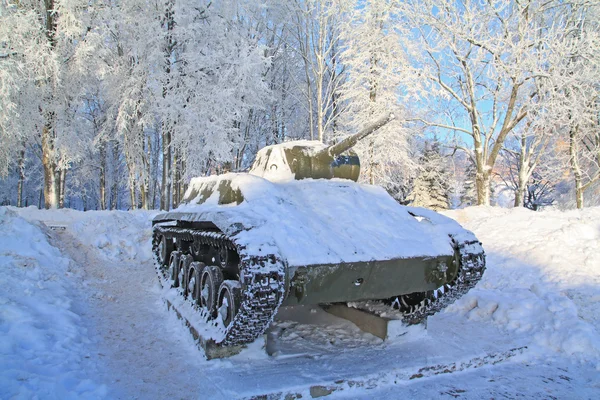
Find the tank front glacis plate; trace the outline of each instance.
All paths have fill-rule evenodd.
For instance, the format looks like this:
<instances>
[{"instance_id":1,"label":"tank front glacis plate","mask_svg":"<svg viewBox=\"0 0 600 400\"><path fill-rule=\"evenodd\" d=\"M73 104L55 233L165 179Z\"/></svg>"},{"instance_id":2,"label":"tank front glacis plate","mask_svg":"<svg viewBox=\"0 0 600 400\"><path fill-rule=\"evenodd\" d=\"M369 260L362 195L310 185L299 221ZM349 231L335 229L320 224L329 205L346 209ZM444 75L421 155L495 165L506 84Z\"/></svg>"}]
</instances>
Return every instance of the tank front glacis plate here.
<instances>
[{"instance_id":1,"label":"tank front glacis plate","mask_svg":"<svg viewBox=\"0 0 600 400\"><path fill-rule=\"evenodd\" d=\"M451 281L456 276L457 266L455 256L443 256L435 258L417 258L321 265L314 265L296 268L289 282L289 288L287 297L284 301L284 305L329 303L368 300L384 299L404 294L433 290Z\"/></svg>"}]
</instances>

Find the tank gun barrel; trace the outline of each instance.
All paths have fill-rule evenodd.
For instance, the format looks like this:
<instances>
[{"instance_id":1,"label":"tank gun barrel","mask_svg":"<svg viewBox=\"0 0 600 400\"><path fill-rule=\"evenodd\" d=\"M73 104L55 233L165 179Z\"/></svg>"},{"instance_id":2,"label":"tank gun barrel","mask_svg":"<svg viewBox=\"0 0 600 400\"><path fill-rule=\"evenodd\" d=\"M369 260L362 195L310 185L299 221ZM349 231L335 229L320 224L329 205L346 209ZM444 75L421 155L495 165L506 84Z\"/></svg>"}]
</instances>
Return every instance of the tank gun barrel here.
<instances>
[{"instance_id":1,"label":"tank gun barrel","mask_svg":"<svg viewBox=\"0 0 600 400\"><path fill-rule=\"evenodd\" d=\"M332 145L322 150L320 153L327 153L332 156L337 156L351 148L357 144L357 142L379 129L395 118L394 114L388 113L371 124L364 128L359 132L355 134L344 139L338 143Z\"/></svg>"}]
</instances>

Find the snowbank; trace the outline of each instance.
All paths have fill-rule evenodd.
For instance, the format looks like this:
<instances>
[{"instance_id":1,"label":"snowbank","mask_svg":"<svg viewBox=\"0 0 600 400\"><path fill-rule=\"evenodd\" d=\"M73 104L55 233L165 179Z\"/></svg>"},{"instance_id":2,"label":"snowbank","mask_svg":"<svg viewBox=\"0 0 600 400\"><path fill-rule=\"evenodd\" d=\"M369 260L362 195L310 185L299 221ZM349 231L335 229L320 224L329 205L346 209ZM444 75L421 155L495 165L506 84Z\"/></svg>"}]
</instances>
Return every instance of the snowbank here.
<instances>
[{"instance_id":1,"label":"snowbank","mask_svg":"<svg viewBox=\"0 0 600 400\"><path fill-rule=\"evenodd\" d=\"M69 232L77 238L82 244L98 249L104 258L111 261L136 260L142 263L150 261L152 257L150 243L152 233L150 220L158 212L139 210L129 212L123 211L88 211L84 212L68 209L54 210L50 211L37 209L37 207L33 206L21 209L11 208L24 218L30 221L41 221L48 225L68 228Z\"/></svg>"},{"instance_id":2,"label":"snowbank","mask_svg":"<svg viewBox=\"0 0 600 400\"><path fill-rule=\"evenodd\" d=\"M470 320L488 321L516 334L530 335L533 339L531 350L541 356L564 354L571 356L576 360L593 362L600 369L600 208L594 208L564 212L554 211L534 212L523 208L509 209L486 207L474 207L445 213L476 233L483 244L487 254L487 270L478 286L449 308L448 312L464 315Z\"/></svg>"},{"instance_id":3,"label":"snowbank","mask_svg":"<svg viewBox=\"0 0 600 400\"><path fill-rule=\"evenodd\" d=\"M60 399L101 398L106 395L106 387L93 381L88 363L90 343L87 339L87 332L80 317L74 310L73 294L75 290L73 282L74 274L70 271L68 259L62 257L61 253L50 244L42 226L28 222L9 209L0 207L0 304L0 394L0 398L29 398Z\"/></svg>"}]
</instances>

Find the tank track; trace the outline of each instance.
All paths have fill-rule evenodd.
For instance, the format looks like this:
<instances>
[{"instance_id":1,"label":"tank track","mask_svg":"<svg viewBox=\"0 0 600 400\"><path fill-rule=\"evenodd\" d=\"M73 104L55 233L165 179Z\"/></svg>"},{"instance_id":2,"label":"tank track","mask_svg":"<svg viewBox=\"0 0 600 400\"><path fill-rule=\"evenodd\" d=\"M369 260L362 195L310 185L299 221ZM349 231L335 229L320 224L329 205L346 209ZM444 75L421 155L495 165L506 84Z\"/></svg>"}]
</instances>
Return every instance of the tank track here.
<instances>
[{"instance_id":1,"label":"tank track","mask_svg":"<svg viewBox=\"0 0 600 400\"><path fill-rule=\"evenodd\" d=\"M184 228L173 226L167 226L156 224L153 230L153 250L156 256L157 273L165 278L164 269L161 264L158 248L159 234L169 238L208 245L218 249L224 247L237 251L240 260L239 267L240 282L242 287L240 305L238 311L233 320L225 330L224 337L220 340L215 340L217 346L224 347L240 345L250 343L262 335L269 325L283 300L285 292L284 262L275 255L254 255L249 253L244 246L238 245L223 233L219 232Z\"/></svg>"},{"instance_id":2,"label":"tank track","mask_svg":"<svg viewBox=\"0 0 600 400\"><path fill-rule=\"evenodd\" d=\"M453 245L455 249L459 263L459 270L454 280L435 290L424 293L425 298L417 304L410 305L400 296L391 300L392 307L401 311L403 317L403 321L410 325L421 323L428 317L442 310L464 295L478 283L482 277L485 270L485 253L480 242L476 240L467 240L459 242L456 238L451 236Z\"/></svg>"}]
</instances>

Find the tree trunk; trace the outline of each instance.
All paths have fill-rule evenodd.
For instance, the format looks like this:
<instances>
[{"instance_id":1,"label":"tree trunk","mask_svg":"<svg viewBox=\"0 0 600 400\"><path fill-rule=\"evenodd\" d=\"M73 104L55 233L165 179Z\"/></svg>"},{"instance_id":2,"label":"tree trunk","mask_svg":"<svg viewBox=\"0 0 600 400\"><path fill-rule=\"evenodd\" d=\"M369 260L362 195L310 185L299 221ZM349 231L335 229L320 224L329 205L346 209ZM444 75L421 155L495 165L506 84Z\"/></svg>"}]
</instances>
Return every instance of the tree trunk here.
<instances>
[{"instance_id":1,"label":"tree trunk","mask_svg":"<svg viewBox=\"0 0 600 400\"><path fill-rule=\"evenodd\" d=\"M56 165L53 160L54 150L52 133L52 129L49 122L42 128L42 161L44 173L44 196L45 208L48 209L52 208L54 209L58 208L59 202L59 192Z\"/></svg>"},{"instance_id":2,"label":"tree trunk","mask_svg":"<svg viewBox=\"0 0 600 400\"><path fill-rule=\"evenodd\" d=\"M171 135L169 131L169 128L165 126L163 133L163 153L162 176L161 197L161 201L160 206L161 210L169 210L170 206L171 188L171 149L170 145L171 139Z\"/></svg>"},{"instance_id":3,"label":"tree trunk","mask_svg":"<svg viewBox=\"0 0 600 400\"><path fill-rule=\"evenodd\" d=\"M41 139L42 145L42 161L44 173L44 200L46 209L53 208L57 208L59 204L59 193L57 169L54 159L54 115L51 113L45 113L46 122L42 130L42 135ZM54 49L56 42L57 19L58 15L55 9L54 0L44 0L44 9L46 16L46 28L45 30L46 38L51 49ZM39 110L44 114L44 109ZM50 83L51 87L54 86Z\"/></svg>"},{"instance_id":4,"label":"tree trunk","mask_svg":"<svg viewBox=\"0 0 600 400\"><path fill-rule=\"evenodd\" d=\"M110 197L110 203L109 207L111 211L118 208L118 200L119 182L118 175L119 167L118 169L119 151L119 142L115 140L112 146L112 154L113 170L112 183Z\"/></svg>"},{"instance_id":5,"label":"tree trunk","mask_svg":"<svg viewBox=\"0 0 600 400\"><path fill-rule=\"evenodd\" d=\"M180 182L179 169L179 155L177 150L173 154L173 164L172 193L172 207L177 209L179 200L179 186Z\"/></svg>"},{"instance_id":6,"label":"tree trunk","mask_svg":"<svg viewBox=\"0 0 600 400\"><path fill-rule=\"evenodd\" d=\"M179 190L179 194L178 205L182 200L187 190L187 184L185 184L183 178L185 175L186 168L186 164L185 160L181 157L180 166L180 177Z\"/></svg>"},{"instance_id":7,"label":"tree trunk","mask_svg":"<svg viewBox=\"0 0 600 400\"><path fill-rule=\"evenodd\" d=\"M19 177L17 191L17 207L22 207L23 195L23 189L25 177L24 170L25 155L25 151L23 148L19 153L18 165L18 169Z\"/></svg>"},{"instance_id":8,"label":"tree trunk","mask_svg":"<svg viewBox=\"0 0 600 400\"><path fill-rule=\"evenodd\" d=\"M129 182L130 206L130 209L133 210L137 209L137 203L135 185L136 187L135 178L130 175Z\"/></svg>"},{"instance_id":9,"label":"tree trunk","mask_svg":"<svg viewBox=\"0 0 600 400\"><path fill-rule=\"evenodd\" d=\"M59 175L59 208L64 208L65 199L66 181L66 168L60 170Z\"/></svg>"},{"instance_id":10,"label":"tree trunk","mask_svg":"<svg viewBox=\"0 0 600 400\"><path fill-rule=\"evenodd\" d=\"M161 199L161 210L170 210L171 190L171 144L173 132L173 126L172 122L166 124L163 120L163 144L163 167L162 176ZM174 15L174 0L167 0L164 20L164 24L166 31L166 41L164 51L164 57L165 65L164 70L167 77L163 87L163 98L166 98L169 90L169 85L171 72L171 61L173 54L175 43L173 36L173 32L175 24Z\"/></svg>"},{"instance_id":11,"label":"tree trunk","mask_svg":"<svg viewBox=\"0 0 600 400\"><path fill-rule=\"evenodd\" d=\"M373 185L375 184L374 165L375 167L374 156L374 140L372 139L370 140L369 149L369 182L372 186Z\"/></svg>"},{"instance_id":12,"label":"tree trunk","mask_svg":"<svg viewBox=\"0 0 600 400\"><path fill-rule=\"evenodd\" d=\"M490 187L491 181L489 172L483 170L481 166L477 165L476 181L477 195L477 204L489 206L490 204Z\"/></svg>"},{"instance_id":13,"label":"tree trunk","mask_svg":"<svg viewBox=\"0 0 600 400\"><path fill-rule=\"evenodd\" d=\"M524 206L524 202L525 186L522 186L521 182L519 179L518 187L516 191L515 192L515 197L513 206L516 208L517 207L522 207Z\"/></svg>"},{"instance_id":14,"label":"tree trunk","mask_svg":"<svg viewBox=\"0 0 600 400\"><path fill-rule=\"evenodd\" d=\"M100 167L99 188L100 194L99 192L100 208L102 210L106 210L106 170L107 166L106 157L106 144L103 140L100 145L99 151L100 159Z\"/></svg>"},{"instance_id":15,"label":"tree trunk","mask_svg":"<svg viewBox=\"0 0 600 400\"><path fill-rule=\"evenodd\" d=\"M322 71L316 79L316 83L317 85L316 89L317 103L317 126L318 140L323 143L324 139L324 131L323 122L324 116L323 93L323 87L324 71Z\"/></svg>"},{"instance_id":16,"label":"tree trunk","mask_svg":"<svg viewBox=\"0 0 600 400\"><path fill-rule=\"evenodd\" d=\"M570 129L569 136L569 143L570 161L571 169L573 173L575 181L576 200L577 208L581 210L584 206L583 199L583 175L579 164L578 155L577 132L578 128L575 127Z\"/></svg>"},{"instance_id":17,"label":"tree trunk","mask_svg":"<svg viewBox=\"0 0 600 400\"><path fill-rule=\"evenodd\" d=\"M517 189L515 192L514 207L524 207L524 198L528 180L529 180L529 175L527 166L524 155L522 153L519 158L518 176Z\"/></svg>"},{"instance_id":18,"label":"tree trunk","mask_svg":"<svg viewBox=\"0 0 600 400\"><path fill-rule=\"evenodd\" d=\"M151 208L149 204L151 200L150 189L151 185L152 169L152 155L153 157L152 148L152 139L150 135L146 135L146 142L147 143L146 150L146 160L145 164L146 170L146 175L144 179L142 191L143 193L143 202L142 206L145 210L149 210Z\"/></svg>"},{"instance_id":19,"label":"tree trunk","mask_svg":"<svg viewBox=\"0 0 600 400\"><path fill-rule=\"evenodd\" d=\"M147 188L146 190L147 184L145 183L143 183L140 188L140 194L141 208L144 209L148 210L148 197Z\"/></svg>"}]
</instances>

